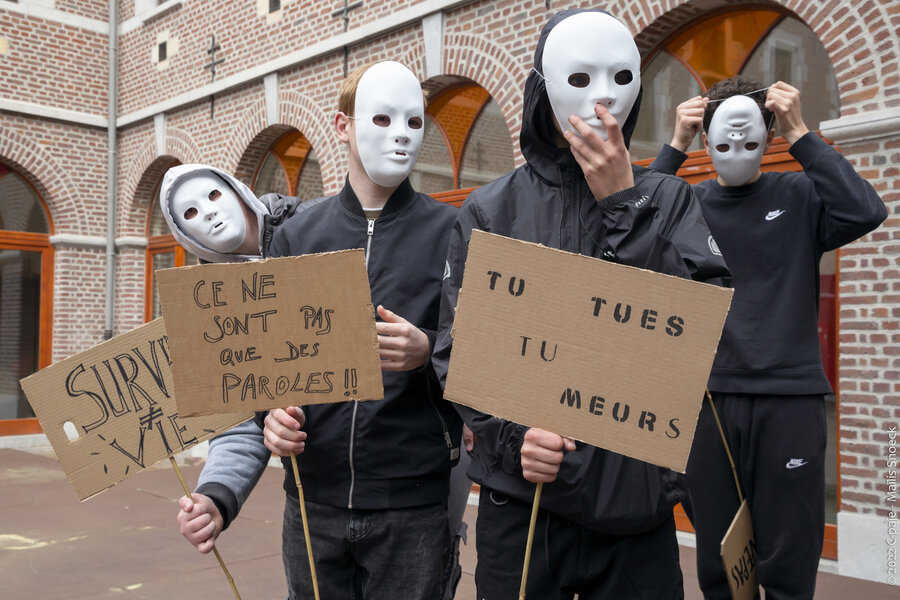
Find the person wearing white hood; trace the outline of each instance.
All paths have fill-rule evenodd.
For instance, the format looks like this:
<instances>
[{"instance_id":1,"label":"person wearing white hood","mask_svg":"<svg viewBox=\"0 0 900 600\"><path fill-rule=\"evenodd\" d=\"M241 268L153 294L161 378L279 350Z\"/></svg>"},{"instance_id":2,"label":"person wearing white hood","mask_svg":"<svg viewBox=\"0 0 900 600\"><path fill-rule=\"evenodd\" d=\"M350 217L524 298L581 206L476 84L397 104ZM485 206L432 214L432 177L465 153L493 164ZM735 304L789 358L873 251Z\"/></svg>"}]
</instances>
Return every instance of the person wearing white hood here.
<instances>
[{"instance_id":1,"label":"person wearing white hood","mask_svg":"<svg viewBox=\"0 0 900 600\"><path fill-rule=\"evenodd\" d=\"M241 262L268 256L268 250L274 231L285 219L318 203L321 199L302 202L296 198L270 193L259 198L241 181L229 174L214 167L200 164L185 164L172 167L166 172L160 190L160 206L169 228L178 243L201 260L208 262Z\"/></svg>"},{"instance_id":2,"label":"person wearing white hood","mask_svg":"<svg viewBox=\"0 0 900 600\"><path fill-rule=\"evenodd\" d=\"M768 87L739 75L712 85L705 96L683 102L676 111L676 130L671 144L664 147L650 168L673 175L687 157L684 153L700 129L718 176L693 186L714 240L709 245L723 256L733 276L734 294L708 383L752 517L757 549L757 575L767 599L812 599L824 533L824 471L826 435L824 396L832 391L822 366L818 332L819 263L823 253L849 243L875 229L887 216L886 208L872 186L856 173L851 164L803 123L798 89L779 81ZM728 582L720 557L720 542L739 507L739 497L712 409L703 403L687 468L689 502L685 503L696 531L698 579L706 600L731 598ZM763 153L774 135L770 129L773 116L803 172L761 172Z\"/></svg>"},{"instance_id":3,"label":"person wearing white hood","mask_svg":"<svg viewBox=\"0 0 900 600\"><path fill-rule=\"evenodd\" d=\"M324 198L306 200L270 193L258 198L245 184L229 174L212 166L197 164L186 164L173 167L166 172L160 190L160 207L174 237L181 246L204 262L240 262L267 257L274 230L289 218L321 202ZM270 453L264 444L262 426L252 419L223 433L211 440L207 459L191 501L185 496L180 499L177 520L181 534L204 554L211 550L219 534L231 524L260 478L268 462Z\"/></svg>"}]
</instances>

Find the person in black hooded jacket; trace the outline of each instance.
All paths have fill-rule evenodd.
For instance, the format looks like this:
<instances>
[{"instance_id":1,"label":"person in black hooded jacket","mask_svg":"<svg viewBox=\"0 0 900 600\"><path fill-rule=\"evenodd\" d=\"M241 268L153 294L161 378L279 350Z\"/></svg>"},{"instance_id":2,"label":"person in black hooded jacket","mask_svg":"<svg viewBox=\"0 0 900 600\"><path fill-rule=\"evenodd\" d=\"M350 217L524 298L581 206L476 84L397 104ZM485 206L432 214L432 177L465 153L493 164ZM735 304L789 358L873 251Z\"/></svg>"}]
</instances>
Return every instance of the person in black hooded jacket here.
<instances>
[{"instance_id":1,"label":"person in black hooded jacket","mask_svg":"<svg viewBox=\"0 0 900 600\"><path fill-rule=\"evenodd\" d=\"M453 343L451 332L471 231L476 229L680 277L720 283L729 274L721 257L711 252L711 236L689 185L679 179L630 165L627 144L636 122L640 102L639 55L629 31L605 11L569 10L553 16L543 29L535 52L534 67L525 84L521 148L528 163L473 192L463 205L452 232L442 292L441 319L432 364L444 384ZM517 598L535 481L554 482L544 487L526 588L527 596L546 600L578 597L584 600L603 598L682 598L683 588L672 510L681 497L679 476L666 469L459 406L457 410L476 436L468 475L481 486L476 534L478 561L475 576L479 599L494 600ZM590 115L577 106L579 89L586 101Z\"/></svg>"}]
</instances>

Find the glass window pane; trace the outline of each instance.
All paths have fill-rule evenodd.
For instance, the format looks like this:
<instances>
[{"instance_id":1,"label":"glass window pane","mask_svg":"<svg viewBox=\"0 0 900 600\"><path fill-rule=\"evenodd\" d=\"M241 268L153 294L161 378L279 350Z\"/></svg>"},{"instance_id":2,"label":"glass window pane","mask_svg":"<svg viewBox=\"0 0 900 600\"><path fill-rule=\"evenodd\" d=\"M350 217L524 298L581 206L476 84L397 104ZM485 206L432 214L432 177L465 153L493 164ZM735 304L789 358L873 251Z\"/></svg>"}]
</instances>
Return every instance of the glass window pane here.
<instances>
[{"instance_id":1,"label":"glass window pane","mask_svg":"<svg viewBox=\"0 0 900 600\"><path fill-rule=\"evenodd\" d=\"M489 99L480 113L469 132L461 162L458 187L463 188L478 186L493 180L506 173L514 168L513 145L504 117L498 105L493 99Z\"/></svg>"},{"instance_id":2,"label":"glass window pane","mask_svg":"<svg viewBox=\"0 0 900 600\"><path fill-rule=\"evenodd\" d=\"M673 39L666 47L672 54L681 57L697 74L707 90L714 82L734 76L749 54L771 25L781 16L781 11L750 9L732 11L711 17L690 26Z\"/></svg>"},{"instance_id":3,"label":"glass window pane","mask_svg":"<svg viewBox=\"0 0 900 600\"><path fill-rule=\"evenodd\" d=\"M750 57L741 73L761 82L764 87L780 80L788 83L800 91L802 115L805 123L812 130L818 129L822 121L837 118L840 113L839 96L833 68L826 50L813 31L804 24L792 18L786 18L774 28Z\"/></svg>"},{"instance_id":4,"label":"glass window pane","mask_svg":"<svg viewBox=\"0 0 900 600\"><path fill-rule=\"evenodd\" d=\"M453 162L450 151L440 130L433 121L431 116L426 113L424 137L422 146L415 166L410 175L410 181L414 189L427 194L454 189Z\"/></svg>"},{"instance_id":5,"label":"glass window pane","mask_svg":"<svg viewBox=\"0 0 900 600\"><path fill-rule=\"evenodd\" d=\"M700 85L682 63L666 52L659 52L643 70L641 76L643 87L642 102L637 125L631 139L630 150L632 161L655 157L663 144L671 141L675 123L676 107L682 102L700 94ZM689 150L703 149L701 136L697 135Z\"/></svg>"},{"instance_id":6,"label":"glass window pane","mask_svg":"<svg viewBox=\"0 0 900 600\"><path fill-rule=\"evenodd\" d=\"M0 229L11 231L23 231L39 233L50 233L49 225L42 206L38 197L30 186L17 174L0 167Z\"/></svg>"},{"instance_id":7,"label":"glass window pane","mask_svg":"<svg viewBox=\"0 0 900 600\"><path fill-rule=\"evenodd\" d=\"M151 267L153 272L152 279L151 318L154 319L162 316L159 296L157 286L157 280L155 272L159 269L171 268L175 266L175 257L174 252L166 252L158 253L151 255L152 263Z\"/></svg>"},{"instance_id":8,"label":"glass window pane","mask_svg":"<svg viewBox=\"0 0 900 600\"><path fill-rule=\"evenodd\" d=\"M39 355L40 329L39 325L41 258L41 252L0 249L0 419L26 418L35 416L18 383L20 378L30 375L39 369Z\"/></svg>"},{"instance_id":9,"label":"glass window pane","mask_svg":"<svg viewBox=\"0 0 900 600\"><path fill-rule=\"evenodd\" d=\"M257 176L253 190L257 196L272 192L284 195L290 195L290 191L288 187L288 182L280 162L274 153L268 151Z\"/></svg>"},{"instance_id":10,"label":"glass window pane","mask_svg":"<svg viewBox=\"0 0 900 600\"><path fill-rule=\"evenodd\" d=\"M149 236L155 236L169 234L171 233L160 207L158 198L154 198L150 213L149 232Z\"/></svg>"},{"instance_id":11,"label":"glass window pane","mask_svg":"<svg viewBox=\"0 0 900 600\"><path fill-rule=\"evenodd\" d=\"M314 151L310 148L303 163L299 178L296 187L295 196L303 200L307 200L322 197L324 193L320 166Z\"/></svg>"}]
</instances>

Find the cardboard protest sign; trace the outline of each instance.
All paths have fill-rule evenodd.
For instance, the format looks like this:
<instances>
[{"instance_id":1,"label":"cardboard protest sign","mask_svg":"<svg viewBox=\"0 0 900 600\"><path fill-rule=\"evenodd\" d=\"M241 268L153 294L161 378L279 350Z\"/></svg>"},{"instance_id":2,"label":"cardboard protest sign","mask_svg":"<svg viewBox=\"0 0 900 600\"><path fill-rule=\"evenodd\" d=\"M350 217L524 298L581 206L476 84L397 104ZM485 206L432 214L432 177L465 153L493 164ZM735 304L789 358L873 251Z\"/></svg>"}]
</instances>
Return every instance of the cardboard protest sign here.
<instances>
[{"instance_id":1,"label":"cardboard protest sign","mask_svg":"<svg viewBox=\"0 0 900 600\"><path fill-rule=\"evenodd\" d=\"M748 503L745 498L721 542L721 554L733 600L754 600L759 588L756 568L757 558L756 545Z\"/></svg>"},{"instance_id":2,"label":"cardboard protest sign","mask_svg":"<svg viewBox=\"0 0 900 600\"><path fill-rule=\"evenodd\" d=\"M52 365L22 380L21 385L72 486L81 501L103 491L160 460L176 454L250 418L250 413L198 418L183 418L176 408L171 370L171 357L163 322L160 318Z\"/></svg>"},{"instance_id":3,"label":"cardboard protest sign","mask_svg":"<svg viewBox=\"0 0 900 600\"><path fill-rule=\"evenodd\" d=\"M207 264L157 271L158 289L167 326L180 412L187 415L266 409L296 405L320 404L354 399L376 400L384 397L373 309L362 249L339 252L238 263Z\"/></svg>"},{"instance_id":4,"label":"cardboard protest sign","mask_svg":"<svg viewBox=\"0 0 900 600\"><path fill-rule=\"evenodd\" d=\"M448 399L493 415L533 427L538 427L625 455L684 472L703 395L732 294L729 290L476 231L472 234L453 330L454 341L445 392Z\"/></svg>"}]
</instances>

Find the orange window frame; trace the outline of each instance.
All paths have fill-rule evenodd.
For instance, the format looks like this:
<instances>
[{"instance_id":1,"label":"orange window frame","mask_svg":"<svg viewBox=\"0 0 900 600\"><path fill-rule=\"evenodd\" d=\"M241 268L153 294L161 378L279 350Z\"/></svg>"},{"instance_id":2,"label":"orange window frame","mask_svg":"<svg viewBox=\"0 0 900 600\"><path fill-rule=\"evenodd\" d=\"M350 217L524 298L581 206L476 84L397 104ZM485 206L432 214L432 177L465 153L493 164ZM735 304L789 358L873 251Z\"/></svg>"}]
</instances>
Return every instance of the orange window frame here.
<instances>
[{"instance_id":1,"label":"orange window frame","mask_svg":"<svg viewBox=\"0 0 900 600\"><path fill-rule=\"evenodd\" d=\"M0 235L0 249L36 252L41 253L41 279L40 288L38 364L41 369L52 364L52 343L53 319L52 315L54 250L49 240L50 234L3 231ZM37 418L28 418L0 420L0 437L5 436L43 433Z\"/></svg>"},{"instance_id":2,"label":"orange window frame","mask_svg":"<svg viewBox=\"0 0 900 600\"><path fill-rule=\"evenodd\" d=\"M153 287L153 277L154 273L153 264L153 257L159 254L174 253L174 267L184 266L185 262L185 249L177 243L173 235L169 234L165 234L148 238L148 243L145 264L145 296L144 321L148 322L153 319L152 313Z\"/></svg>"}]
</instances>

